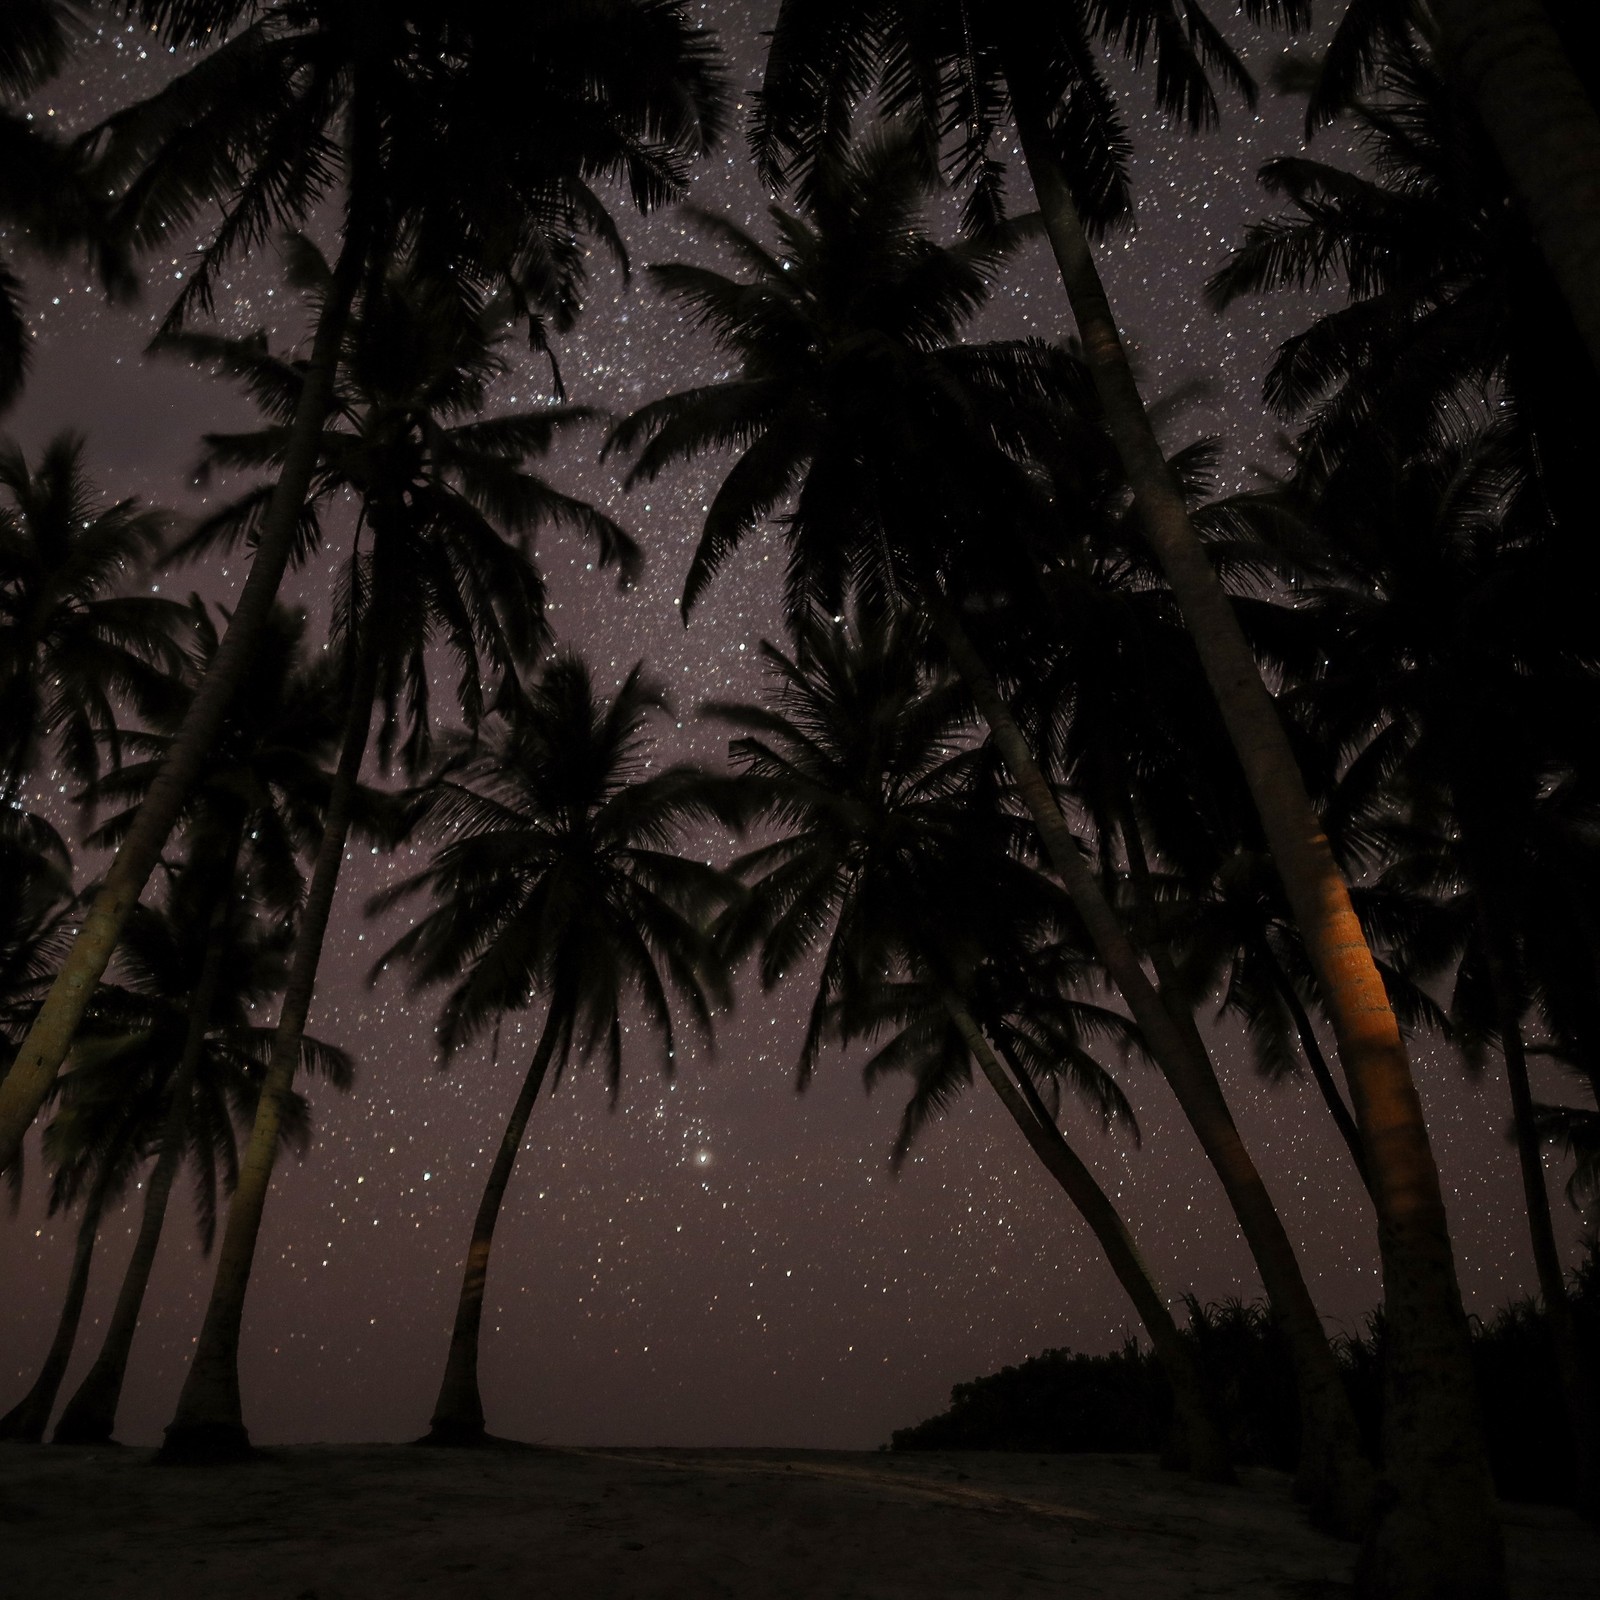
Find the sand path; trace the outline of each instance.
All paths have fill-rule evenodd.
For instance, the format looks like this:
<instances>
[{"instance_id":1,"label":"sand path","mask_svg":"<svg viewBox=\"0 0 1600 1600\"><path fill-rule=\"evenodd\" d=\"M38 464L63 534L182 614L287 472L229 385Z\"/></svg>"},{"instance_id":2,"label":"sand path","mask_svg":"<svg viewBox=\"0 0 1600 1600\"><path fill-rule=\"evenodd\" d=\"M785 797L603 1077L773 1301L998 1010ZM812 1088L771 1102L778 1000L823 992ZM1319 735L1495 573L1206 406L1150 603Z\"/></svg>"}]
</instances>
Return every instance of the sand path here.
<instances>
[{"instance_id":1,"label":"sand path","mask_svg":"<svg viewBox=\"0 0 1600 1600\"><path fill-rule=\"evenodd\" d=\"M397 1447L299 1447L265 1452L257 1463L224 1471L155 1468L150 1451L1 1448L0 1467L0 1600L544 1600L723 1600L942 1600L946 1597L1072 1596L1074 1600L1330 1600L1347 1594L1352 1551L1307 1529L1278 1474L1250 1473L1241 1490L1213 1489L1158 1470L1148 1458L861 1454L770 1450L518 1450L460 1453ZM1600 1597L1600 1539L1563 1513L1513 1508L1508 1511L1516 1600Z\"/></svg>"}]
</instances>

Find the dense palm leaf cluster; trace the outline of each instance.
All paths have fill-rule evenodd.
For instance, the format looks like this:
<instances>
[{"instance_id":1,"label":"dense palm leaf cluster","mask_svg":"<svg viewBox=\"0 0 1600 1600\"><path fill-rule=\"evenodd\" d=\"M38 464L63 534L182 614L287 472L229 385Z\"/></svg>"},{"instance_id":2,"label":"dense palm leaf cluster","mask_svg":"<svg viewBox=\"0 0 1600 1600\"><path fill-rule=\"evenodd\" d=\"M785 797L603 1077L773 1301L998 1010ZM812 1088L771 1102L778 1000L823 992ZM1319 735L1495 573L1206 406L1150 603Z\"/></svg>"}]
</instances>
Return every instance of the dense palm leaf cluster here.
<instances>
[{"instance_id":1,"label":"dense palm leaf cluster","mask_svg":"<svg viewBox=\"0 0 1600 1600\"><path fill-rule=\"evenodd\" d=\"M0 17L0 219L46 256L86 246L113 292L141 251L197 236L198 254L153 348L241 388L259 420L200 442L199 475L223 493L197 522L99 496L78 437L0 451L0 1158L17 1184L26 1129L40 1115L50 1206L80 1216L68 1297L37 1380L0 1432L39 1440L70 1358L101 1223L141 1179L139 1232L97 1360L60 1417L58 1439L110 1438L173 1183L187 1168L215 1278L166 1453L194 1461L248 1450L236 1360L258 1234L278 1151L309 1144L308 1072L347 1089L357 1063L306 1032L349 839L430 854L366 909L413 918L369 974L400 1005L443 990L436 1034L442 1064L523 1011L539 1020L472 1226L431 1442L486 1438L477 1367L492 1243L515 1160L544 1086L592 1058L618 1094L637 1020L675 1071L685 1018L705 1041L746 980L802 997L801 1085L832 1045L866 1042L868 1084L909 1083L893 1164L981 1078L1076 1211L1130 1298L1171 1392L1170 1460L1226 1481L1242 1435L1198 1316L1187 1335L1081 1145L1098 1133L1139 1141L1126 1067L1146 1060L1177 1099L1259 1269L1299 1481L1314 1518L1364 1545L1359 1582L1373 1596L1501 1595L1501 1559L1443 1198L1406 1040L1444 1041L1470 1071L1501 1058L1578 1505L1600 1509L1593 1352L1577 1335L1543 1165L1560 1152L1574 1204L1600 1193L1600 661L1587 457L1597 430L1585 304L1482 86L1450 54L1453 8L1359 0L1303 88L1355 132L1357 165L1285 155L1260 174L1272 205L1210 279L1212 307L1276 293L1292 328L1261 382L1292 443L1276 479L1223 495L1218 441L1170 439L1135 381L1093 247L1135 204L1124 84L1143 83L1178 132L1200 133L1256 91L1236 43L1194 0L782 1L749 129L750 160L777 195L763 228L690 212L715 261L652 263L648 278L717 348L724 375L608 418L604 395L567 399L559 361L598 248L628 266L618 209L673 203L727 117L719 49L678 0L566 0L534 6L345 0L126 0L181 64L159 91L67 139L39 133L22 105L65 64L90 6L19 0ZM782 545L784 639L765 644L762 697L703 708L734 731L721 771L672 760L666 700L642 662L609 692L547 618L538 541L574 534L631 583L649 555L616 519L559 487L559 466L604 419L630 488L711 458L720 475L679 592L682 618L756 540ZM1385 1271L1383 1384L1354 1393L1216 1070L1213 1014L1239 1022L1266 1085L1306 1074L1371 1203ZM306 343L284 348L207 323L223 268L272 248L306 312ZM1078 336L983 341L974 326L1036 243L1052 250ZM152 593L152 573L245 557L249 574L225 611ZM0 262L0 406L21 392L28 345L16 261ZM514 333L552 367L552 403L503 409ZM1249 0L1241 26L1302 25L1298 0ZM329 594L325 644L282 585ZM1311 314L1289 296L1333 283L1346 303ZM1541 1100L1531 1064L1552 1062L1572 1090ZM1556 6L1554 74L1573 19Z\"/></svg>"}]
</instances>

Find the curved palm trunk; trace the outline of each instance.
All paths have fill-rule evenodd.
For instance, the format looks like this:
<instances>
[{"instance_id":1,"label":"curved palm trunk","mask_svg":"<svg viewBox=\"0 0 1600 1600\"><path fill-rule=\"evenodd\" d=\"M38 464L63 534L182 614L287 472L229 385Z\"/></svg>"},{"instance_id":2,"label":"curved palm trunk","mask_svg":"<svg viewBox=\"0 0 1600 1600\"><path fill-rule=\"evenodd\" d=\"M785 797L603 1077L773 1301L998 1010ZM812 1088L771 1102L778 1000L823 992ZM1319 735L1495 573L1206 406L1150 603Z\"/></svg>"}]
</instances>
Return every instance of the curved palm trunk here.
<instances>
[{"instance_id":1,"label":"curved palm trunk","mask_svg":"<svg viewBox=\"0 0 1600 1600\"><path fill-rule=\"evenodd\" d=\"M77 1233L74 1257L55 1334L35 1382L21 1401L0 1419L0 1439L37 1444L42 1439L71 1355L82 1311L105 1198L104 1189L97 1185L87 1204Z\"/></svg>"},{"instance_id":2,"label":"curved palm trunk","mask_svg":"<svg viewBox=\"0 0 1600 1600\"><path fill-rule=\"evenodd\" d=\"M931 594L924 597L931 623L972 695L1043 842L1052 867L1083 922L1104 967L1124 997L1154 1061L1170 1085L1229 1199L1286 1339L1294 1367L1302 1411L1302 1456L1298 1486L1319 1522L1346 1537L1357 1537L1372 1517L1372 1481L1343 1382L1290 1241L1264 1183L1234 1123L1192 1017L1176 1015L1151 982L1120 919L1082 855L1051 788L985 666L946 601Z\"/></svg>"},{"instance_id":3,"label":"curved palm trunk","mask_svg":"<svg viewBox=\"0 0 1600 1600\"><path fill-rule=\"evenodd\" d=\"M1389 1334L1384 1491L1360 1569L1363 1592L1400 1600L1448 1593L1458 1600L1496 1600L1505 1594L1504 1550L1477 1408L1467 1333L1438 1173L1401 1035L1340 871L1312 807L1288 741L1241 628L1190 520L1180 486L1168 467L1142 402L1063 171L1055 159L1025 57L1014 51L1006 63L1022 148L1105 417L1134 496L1134 510L1184 616L1248 785L1337 1039L1373 1181Z\"/></svg>"},{"instance_id":4,"label":"curved palm trunk","mask_svg":"<svg viewBox=\"0 0 1600 1600\"><path fill-rule=\"evenodd\" d=\"M1038 1109L1001 1065L976 1019L954 995L945 995L945 1006L968 1049L1039 1159L1087 1223L1145 1327L1173 1393L1178 1430L1184 1442L1183 1465L1196 1476L1210 1482L1233 1483L1235 1479L1223 1434L1216 1424L1200 1375L1129 1229L1086 1165L1069 1146L1054 1120L1038 1115Z\"/></svg>"},{"instance_id":5,"label":"curved palm trunk","mask_svg":"<svg viewBox=\"0 0 1600 1600\"><path fill-rule=\"evenodd\" d=\"M332 397L338 356L367 249L367 229L349 228L318 323L303 388L292 423L283 465L263 521L255 556L228 625L163 762L0 1089L0 1172L15 1161L23 1137L49 1092L122 931L220 731L230 700L249 668L294 547L296 529L320 449L322 428Z\"/></svg>"},{"instance_id":6,"label":"curved palm trunk","mask_svg":"<svg viewBox=\"0 0 1600 1600\"><path fill-rule=\"evenodd\" d=\"M238 1380L238 1347L244 1301L281 1134L283 1101L292 1088L332 903L338 880L373 712L378 630L370 617L361 632L344 734L306 900L296 926L283 1002L247 1148L229 1207L206 1316L172 1424L166 1429L161 1458L179 1461L220 1461L240 1458L250 1452L248 1433L243 1423Z\"/></svg>"},{"instance_id":7,"label":"curved palm trunk","mask_svg":"<svg viewBox=\"0 0 1600 1600\"><path fill-rule=\"evenodd\" d=\"M1515 959L1479 892L1479 918L1494 995L1513 1115L1513 1126L1538 1284L1549 1324L1573 1455L1573 1499L1576 1509L1593 1521L1600 1516L1600 1466L1595 1459L1600 1412L1593 1380L1583 1356L1554 1231L1540 1141L1537 1131L1521 1021L1520 987L1515 976Z\"/></svg>"},{"instance_id":8,"label":"curved palm trunk","mask_svg":"<svg viewBox=\"0 0 1600 1600\"><path fill-rule=\"evenodd\" d=\"M170 1193L183 1156L191 1087L201 1057L221 975L225 944L215 936L206 952L190 1010L183 1052L173 1080L172 1102L161 1137L160 1153L147 1185L140 1226L99 1354L63 1411L52 1438L59 1444L95 1444L111 1439L132 1344L163 1228ZM220 918L214 914L211 925L215 934Z\"/></svg>"},{"instance_id":9,"label":"curved palm trunk","mask_svg":"<svg viewBox=\"0 0 1600 1600\"><path fill-rule=\"evenodd\" d=\"M478 1359L483 1304L490 1253L501 1206L531 1112L553 1056L561 1026L552 1007L487 1177L470 1238L442 1384L424 1443L453 1446L481 1444L487 1438L478 1379Z\"/></svg>"},{"instance_id":10,"label":"curved palm trunk","mask_svg":"<svg viewBox=\"0 0 1600 1600\"><path fill-rule=\"evenodd\" d=\"M1371 1196L1371 1186L1359 1132L1329 1067L1311 1020L1288 975L1268 946L1264 953L1270 964L1275 986L1290 1016L1304 1056L1331 1116L1350 1154L1361 1182Z\"/></svg>"},{"instance_id":11,"label":"curved palm trunk","mask_svg":"<svg viewBox=\"0 0 1600 1600\"><path fill-rule=\"evenodd\" d=\"M1516 190L1540 246L1576 324L1596 373L1600 375L1600 118L1540 0L1432 0L1430 9L1440 31L1442 54L1453 79L1473 103Z\"/></svg>"}]
</instances>

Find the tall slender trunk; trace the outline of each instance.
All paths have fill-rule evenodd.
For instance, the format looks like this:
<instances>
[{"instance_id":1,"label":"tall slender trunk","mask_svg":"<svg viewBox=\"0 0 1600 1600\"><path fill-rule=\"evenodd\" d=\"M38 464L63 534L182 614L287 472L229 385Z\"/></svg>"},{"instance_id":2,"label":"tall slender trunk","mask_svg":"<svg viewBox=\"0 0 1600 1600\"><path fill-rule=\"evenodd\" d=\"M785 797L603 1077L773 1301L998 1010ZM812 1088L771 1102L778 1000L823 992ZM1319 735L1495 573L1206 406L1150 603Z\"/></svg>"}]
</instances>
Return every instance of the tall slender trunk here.
<instances>
[{"instance_id":1,"label":"tall slender trunk","mask_svg":"<svg viewBox=\"0 0 1600 1600\"><path fill-rule=\"evenodd\" d=\"M1389 1334L1384 1491L1358 1574L1363 1594L1403 1600L1449 1594L1456 1600L1497 1600L1505 1594L1504 1549L1478 1412L1466 1325L1438 1172L1399 1029L1343 880L1247 641L1188 515L1181 488L1166 462L1143 404L1068 184L1054 153L1028 56L1013 48L1005 61L1022 149L1107 424L1133 493L1135 514L1177 601L1237 754L1338 1043L1373 1181Z\"/></svg>"},{"instance_id":2,"label":"tall slender trunk","mask_svg":"<svg viewBox=\"0 0 1600 1600\"><path fill-rule=\"evenodd\" d=\"M1600 376L1600 118L1540 0L1430 0L1448 72L1475 107L1514 186L1533 231L1576 324L1596 373Z\"/></svg>"},{"instance_id":3,"label":"tall slender trunk","mask_svg":"<svg viewBox=\"0 0 1600 1600\"><path fill-rule=\"evenodd\" d=\"M1103 966L1125 999L1152 1058L1168 1082L1224 1188L1283 1329L1295 1371L1303 1418L1300 1488L1320 1523L1345 1536L1357 1537L1371 1518L1371 1473L1360 1451L1359 1435L1340 1374L1292 1246L1263 1181L1235 1125L1191 1016L1186 1028L1153 986L1119 917L1078 848L1077 841L1009 709L951 607L931 591L923 596L929 619L973 697L1022 800L1037 826L1049 861L1084 924Z\"/></svg>"},{"instance_id":4,"label":"tall slender trunk","mask_svg":"<svg viewBox=\"0 0 1600 1600\"><path fill-rule=\"evenodd\" d=\"M1275 987L1289 1014L1304 1056L1336 1127L1348 1150L1364 1187L1371 1195L1371 1185L1358 1129L1334 1078L1324 1055L1313 1024L1289 976L1270 947L1263 941L1263 957L1269 965Z\"/></svg>"},{"instance_id":5,"label":"tall slender trunk","mask_svg":"<svg viewBox=\"0 0 1600 1600\"><path fill-rule=\"evenodd\" d=\"M1201 1377L1129 1228L1090 1171L1071 1148L1054 1120L1038 1115L1040 1108L1018 1086L1029 1081L1013 1060L1016 1081L1005 1071L975 1017L955 995L946 993L943 1002L965 1044L1037 1156L1089 1226L1146 1330L1171 1387L1186 1469L1208 1482L1235 1482L1224 1437L1215 1420Z\"/></svg>"},{"instance_id":6,"label":"tall slender trunk","mask_svg":"<svg viewBox=\"0 0 1600 1600\"><path fill-rule=\"evenodd\" d=\"M105 1188L97 1183L88 1200L78 1230L67 1287L55 1334L34 1384L20 1402L0 1419L0 1439L36 1444L41 1441L72 1353L87 1289L93 1255L105 1201Z\"/></svg>"},{"instance_id":7,"label":"tall slender trunk","mask_svg":"<svg viewBox=\"0 0 1600 1600\"><path fill-rule=\"evenodd\" d=\"M8 1073L0 1084L0 1172L10 1167L58 1072L122 932L220 732L229 703L250 666L294 547L297 527L320 448L322 429L332 397L339 352L368 246L367 230L352 219L319 319L280 474L270 500L251 567L230 620L154 780Z\"/></svg>"},{"instance_id":8,"label":"tall slender trunk","mask_svg":"<svg viewBox=\"0 0 1600 1600\"><path fill-rule=\"evenodd\" d=\"M1516 957L1480 889L1479 919L1494 995L1512 1109L1514 1133L1536 1274L1548 1321L1573 1455L1572 1493L1575 1507L1591 1521L1600 1516L1600 1465L1596 1459L1597 1436L1600 1432L1600 1407L1592 1376L1584 1359L1553 1225L1540 1139L1537 1131L1521 1021L1522 1009Z\"/></svg>"},{"instance_id":9,"label":"tall slender trunk","mask_svg":"<svg viewBox=\"0 0 1600 1600\"><path fill-rule=\"evenodd\" d=\"M355 640L355 667L346 714L346 724L309 887L295 930L284 997L251 1132L229 1207L206 1315L173 1421L166 1429L161 1458L176 1461L214 1461L240 1458L251 1449L243 1421L238 1380L238 1349L244 1301L282 1129L284 1102L293 1085L331 908L341 868L373 712L379 634L376 618L367 616Z\"/></svg>"},{"instance_id":10,"label":"tall slender trunk","mask_svg":"<svg viewBox=\"0 0 1600 1600\"><path fill-rule=\"evenodd\" d=\"M145 1294L161 1238L170 1193L185 1150L192 1087L203 1051L221 977L227 946L220 936L224 898L228 893L239 848L236 840L217 906L210 920L211 934L191 1003L183 1049L173 1080L169 1110L162 1133L159 1156L146 1186L140 1226L100 1351L89 1370L64 1409L53 1436L57 1444L95 1444L111 1439L129 1357Z\"/></svg>"},{"instance_id":11,"label":"tall slender trunk","mask_svg":"<svg viewBox=\"0 0 1600 1600\"><path fill-rule=\"evenodd\" d=\"M489 1260L499 1213L528 1121L554 1053L561 1029L560 1020L552 1007L485 1182L467 1252L445 1368L427 1437L421 1442L438 1445L472 1445L485 1441L484 1415L478 1381L478 1359L483 1304Z\"/></svg>"}]
</instances>

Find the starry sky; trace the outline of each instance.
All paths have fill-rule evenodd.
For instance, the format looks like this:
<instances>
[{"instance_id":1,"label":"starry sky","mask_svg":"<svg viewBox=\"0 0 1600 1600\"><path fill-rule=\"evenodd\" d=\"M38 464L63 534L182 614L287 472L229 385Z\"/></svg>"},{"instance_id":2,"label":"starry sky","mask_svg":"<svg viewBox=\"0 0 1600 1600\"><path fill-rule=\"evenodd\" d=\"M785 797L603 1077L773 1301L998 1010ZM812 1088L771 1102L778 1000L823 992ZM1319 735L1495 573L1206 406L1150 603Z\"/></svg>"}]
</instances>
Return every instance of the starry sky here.
<instances>
[{"instance_id":1,"label":"starry sky","mask_svg":"<svg viewBox=\"0 0 1600 1600\"><path fill-rule=\"evenodd\" d=\"M492 1432L551 1443L870 1447L945 1404L950 1385L1053 1346L1105 1350L1136 1323L1082 1225L987 1092L970 1091L921 1141L898 1179L886 1165L900 1106L891 1083L865 1096L856 1058L834 1052L801 1097L793 1072L807 995L798 987L765 995L747 978L711 1052L680 1047L677 1078L662 1080L652 1042L635 1039L618 1106L582 1063L534 1113L497 1234L484 1325L482 1384ZM360 1076L348 1098L311 1084L317 1133L308 1158L279 1166L261 1239L241 1355L246 1417L256 1441L404 1439L424 1431L437 1388L472 1208L537 1031L537 1013L507 1021L495 1070L486 1045L439 1072L433 1045L434 999L363 981L372 957L405 922L364 922L365 898L419 863L351 849L335 910L310 1030L355 1052ZM1308 314L1307 302L1259 302L1213 317L1197 288L1261 204L1252 177L1262 160L1300 148L1298 104L1265 98L1259 115L1231 105L1218 132L1187 141L1145 114L1142 88L1122 74L1137 145L1138 227L1103 247L1103 269L1150 395L1198 383L1171 435L1222 434L1232 487L1277 448L1256 395L1272 346ZM753 543L681 628L674 606L717 464L624 495L595 433L573 440L550 466L557 483L606 505L646 547L645 580L620 594L579 542L542 541L555 632L614 685L641 654L675 699L661 754L719 760L725 736L694 716L699 701L756 693L755 646L777 632L778 539ZM141 353L188 262L177 247L150 265L141 302L109 309L76 273L30 266L35 374L6 426L30 450L67 425L84 431L103 488L193 513L203 502L188 480L201 432L245 420L243 405L214 379ZM1224 1084L1333 1327L1356 1328L1378 1295L1371 1211L1312 1086L1257 1081L1238 1037L1212 1030ZM1255 1297L1259 1284L1216 1183L1154 1070L1135 1062L1117 1069L1144 1128L1140 1149L1069 1108L1064 1128L1121 1205L1169 1296ZM1532 1288L1503 1080L1493 1068L1471 1081L1449 1049L1419 1040L1413 1055L1442 1167L1468 1309L1485 1313ZM598 259L587 313L558 351L572 398L616 412L720 371L704 340L636 274L631 285ZM176 1192L121 1408L120 1438L150 1444L169 1419L210 1284L181 1192ZM24 1390L50 1337L70 1256L71 1221L46 1218L36 1159L20 1212L0 1224L0 1407ZM107 27L33 109L76 128L158 83L174 64L148 37ZM1071 325L1053 265L1039 248L1015 265L978 331L1060 337ZM269 253L235 271L218 313L229 330L299 334ZM696 171L691 199L760 229L767 200L735 135ZM755 83L773 4L710 0L697 8L724 42L740 108ZM137 1193L106 1226L66 1396L93 1355L136 1224ZM618 214L635 261L717 258L680 216ZM160 573L162 591L227 599L239 570ZM544 392L545 370L531 363L501 385L507 406ZM285 590L316 611L326 574L313 565ZM1263 81L1284 43L1241 35ZM1571 1246L1577 1222L1557 1207Z\"/></svg>"}]
</instances>

